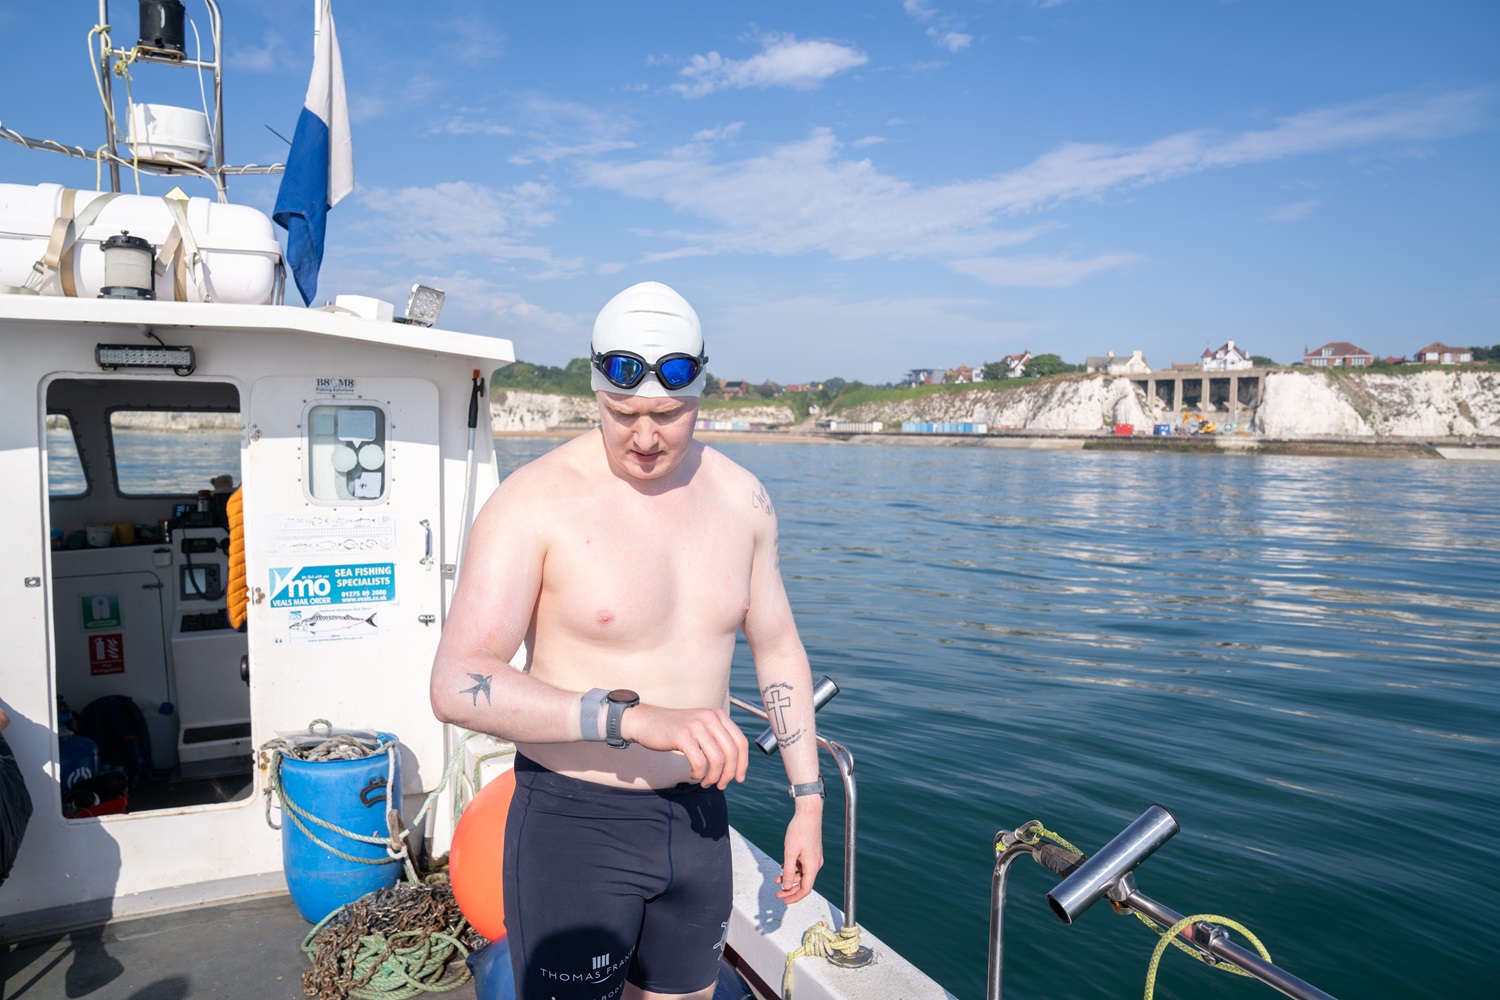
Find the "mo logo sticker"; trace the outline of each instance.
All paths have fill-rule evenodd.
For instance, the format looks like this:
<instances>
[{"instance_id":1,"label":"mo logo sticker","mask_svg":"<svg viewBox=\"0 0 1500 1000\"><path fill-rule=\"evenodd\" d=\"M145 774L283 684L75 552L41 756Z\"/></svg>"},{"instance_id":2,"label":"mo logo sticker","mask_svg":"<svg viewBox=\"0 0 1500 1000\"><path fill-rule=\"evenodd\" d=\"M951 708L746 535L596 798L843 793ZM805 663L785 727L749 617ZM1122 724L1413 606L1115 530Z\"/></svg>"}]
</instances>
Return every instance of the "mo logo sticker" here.
<instances>
[{"instance_id":1,"label":"mo logo sticker","mask_svg":"<svg viewBox=\"0 0 1500 1000\"><path fill-rule=\"evenodd\" d=\"M270 607L277 608L328 606L349 603L369 604L395 601L395 568L393 562L337 565L283 567L270 569Z\"/></svg>"}]
</instances>

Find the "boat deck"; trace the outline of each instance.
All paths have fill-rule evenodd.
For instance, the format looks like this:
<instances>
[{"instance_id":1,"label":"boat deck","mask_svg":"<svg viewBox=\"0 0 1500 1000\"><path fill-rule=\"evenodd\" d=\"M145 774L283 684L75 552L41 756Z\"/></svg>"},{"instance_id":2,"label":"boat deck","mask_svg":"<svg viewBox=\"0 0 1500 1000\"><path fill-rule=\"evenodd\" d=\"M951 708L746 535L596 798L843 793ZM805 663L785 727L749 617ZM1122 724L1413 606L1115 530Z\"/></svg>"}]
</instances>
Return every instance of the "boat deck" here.
<instances>
[{"instance_id":1,"label":"boat deck","mask_svg":"<svg viewBox=\"0 0 1500 1000\"><path fill-rule=\"evenodd\" d=\"M282 894L132 919L0 945L0 996L7 1000L48 1000L86 997L95 1000L191 1000L229 997L250 1000L305 1000L300 979L309 965L299 946L311 927L297 912L288 895ZM476 1000L473 982L441 995L452 1000Z\"/></svg>"},{"instance_id":2,"label":"boat deck","mask_svg":"<svg viewBox=\"0 0 1500 1000\"><path fill-rule=\"evenodd\" d=\"M302 919L285 893L112 922L105 925L0 944L0 1000L53 1000L83 998L94 1000L199 1000L203 998L234 998L238 1000L305 1000L301 979L309 964L299 946L312 926ZM726 966L722 966L713 1000L754 1000L744 982ZM439 996L449 1000L479 1000L473 980Z\"/></svg>"}]
</instances>

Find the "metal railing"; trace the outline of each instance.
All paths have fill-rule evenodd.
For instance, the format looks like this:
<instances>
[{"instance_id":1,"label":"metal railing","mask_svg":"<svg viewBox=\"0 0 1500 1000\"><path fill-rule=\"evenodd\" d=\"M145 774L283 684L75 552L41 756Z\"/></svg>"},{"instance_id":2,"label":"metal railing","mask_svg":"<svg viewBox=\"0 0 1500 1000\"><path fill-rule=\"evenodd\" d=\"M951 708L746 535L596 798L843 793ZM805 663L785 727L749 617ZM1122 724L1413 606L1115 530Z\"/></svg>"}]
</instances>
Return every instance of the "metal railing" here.
<instances>
[{"instance_id":1,"label":"metal railing","mask_svg":"<svg viewBox=\"0 0 1500 1000\"><path fill-rule=\"evenodd\" d=\"M850 931L857 926L856 908L857 795L853 754L843 745L820 734L816 737L818 745L827 750L837 764L844 790L844 863L843 930ZM830 962L848 967L859 967L870 964L874 958L874 950L861 946L854 955L832 954L828 956ZM829 678L823 677L815 688L815 708L820 708L838 689ZM762 708L731 695L731 704L770 724L768 713ZM770 741L770 749L758 739L757 744L769 755L776 751L775 740ZM832 691L819 698L820 693L828 691L828 686L832 686Z\"/></svg>"},{"instance_id":2,"label":"metal railing","mask_svg":"<svg viewBox=\"0 0 1500 1000\"><path fill-rule=\"evenodd\" d=\"M1091 858L1057 845L1040 841L1032 834L1042 828L1035 820L1014 831L1001 831L996 838L996 860L992 882L987 1000L1001 1000L1003 972L1003 918L1008 870L1019 857L1028 855L1062 879L1047 896L1050 908L1067 925L1096 901L1107 897L1119 914L1140 913L1165 930L1182 922L1186 918L1137 890L1132 872L1180 829L1175 819L1165 808L1155 804ZM1297 1000L1335 1000L1332 996L1281 969L1262 956L1230 941L1228 931L1207 920L1197 920L1180 930L1180 937L1193 946L1206 963L1229 962L1254 978Z\"/></svg>"},{"instance_id":3,"label":"metal railing","mask_svg":"<svg viewBox=\"0 0 1500 1000\"><path fill-rule=\"evenodd\" d=\"M132 47L101 46L95 55L97 79L104 107L106 142L96 149L28 136L0 124L0 138L30 149L54 152L109 166L110 191L121 192L121 167L157 175L201 176L212 182L223 201L226 187L225 177L282 174L286 168L282 163L231 165L225 163L224 129L222 20L217 0L205 0L209 10L213 61L196 60L138 46ZM210 70L212 74L214 111L211 120L212 163L207 166L158 160L146 161L120 154L114 110L114 94L112 61L127 58L134 62L161 64L198 71ZM98 0L98 26L109 25L108 0Z\"/></svg>"}]
</instances>

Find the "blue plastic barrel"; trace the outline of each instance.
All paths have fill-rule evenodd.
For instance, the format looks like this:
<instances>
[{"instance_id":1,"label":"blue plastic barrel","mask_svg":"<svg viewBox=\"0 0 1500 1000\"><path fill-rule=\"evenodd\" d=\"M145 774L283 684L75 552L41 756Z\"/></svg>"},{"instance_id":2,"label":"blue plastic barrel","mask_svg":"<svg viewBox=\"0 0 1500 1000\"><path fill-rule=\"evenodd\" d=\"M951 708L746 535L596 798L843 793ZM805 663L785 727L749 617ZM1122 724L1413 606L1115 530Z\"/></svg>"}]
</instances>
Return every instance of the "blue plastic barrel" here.
<instances>
[{"instance_id":1,"label":"blue plastic barrel","mask_svg":"<svg viewBox=\"0 0 1500 1000\"><path fill-rule=\"evenodd\" d=\"M289 893L299 913L310 923L317 923L338 908L370 892L394 885L401 877L402 865L388 856L384 840L390 836L386 816L389 779L391 803L399 812L401 780L398 745L395 736L379 734L385 750L357 760L304 761L289 757L281 758L281 785L287 801L319 819L354 835L383 838L380 844L368 844L299 816L306 833L295 820L289 804L282 814L283 863ZM384 863L370 864L339 857L329 847L351 857ZM393 781L391 775L393 754L395 767Z\"/></svg>"}]
</instances>

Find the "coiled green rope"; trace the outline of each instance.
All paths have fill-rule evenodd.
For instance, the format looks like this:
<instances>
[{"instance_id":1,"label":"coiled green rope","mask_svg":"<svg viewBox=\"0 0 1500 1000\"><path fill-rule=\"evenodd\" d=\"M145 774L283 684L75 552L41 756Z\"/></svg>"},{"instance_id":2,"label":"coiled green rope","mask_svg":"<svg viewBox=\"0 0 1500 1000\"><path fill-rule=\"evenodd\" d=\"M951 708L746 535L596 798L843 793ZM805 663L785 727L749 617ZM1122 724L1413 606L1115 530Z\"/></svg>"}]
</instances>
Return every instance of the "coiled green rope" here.
<instances>
[{"instance_id":1,"label":"coiled green rope","mask_svg":"<svg viewBox=\"0 0 1500 1000\"><path fill-rule=\"evenodd\" d=\"M459 910L445 876L437 874L424 883L405 882L373 892L332 912L310 931L300 946L313 965L303 976L304 992L321 1000L403 1000L423 994L451 990L468 982L472 976L463 961L474 947L482 947L484 939L471 929ZM449 965L458 960L458 968L450 972Z\"/></svg>"}]
</instances>

